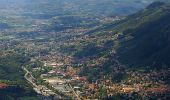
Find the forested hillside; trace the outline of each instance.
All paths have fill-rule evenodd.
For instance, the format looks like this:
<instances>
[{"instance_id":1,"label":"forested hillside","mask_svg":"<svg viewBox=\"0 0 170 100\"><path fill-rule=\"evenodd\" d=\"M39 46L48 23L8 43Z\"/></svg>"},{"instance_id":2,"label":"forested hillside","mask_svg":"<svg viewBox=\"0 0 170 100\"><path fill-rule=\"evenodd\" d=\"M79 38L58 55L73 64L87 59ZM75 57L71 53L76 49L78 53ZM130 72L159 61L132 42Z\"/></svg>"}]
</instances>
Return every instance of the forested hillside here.
<instances>
[{"instance_id":1,"label":"forested hillside","mask_svg":"<svg viewBox=\"0 0 170 100\"><path fill-rule=\"evenodd\" d=\"M6 56L0 57L0 98L2 100L15 100L17 99L26 100L24 99L28 100L30 99L37 100L37 94L33 91L32 87L28 84L24 78L24 73L21 67L23 64L29 61L29 59L20 55L12 54ZM6 84L5 88L1 87L1 84Z\"/></svg>"},{"instance_id":2,"label":"forested hillside","mask_svg":"<svg viewBox=\"0 0 170 100\"><path fill-rule=\"evenodd\" d=\"M150 65L159 65L168 64L169 66L169 60L168 62L169 57L168 53L169 49L169 24L170 9L170 5L162 2L155 2L143 10L140 11L127 17L122 20L108 24L104 25L99 28L90 31L86 34L95 35L95 34L100 35L107 35L109 31L114 33L112 34L117 34L119 39L115 40L118 42L117 49L117 55L119 56L119 60L127 64L139 66L142 64L145 66Z\"/></svg>"},{"instance_id":3,"label":"forested hillside","mask_svg":"<svg viewBox=\"0 0 170 100\"><path fill-rule=\"evenodd\" d=\"M120 49L118 49L118 55L120 55L120 60L124 63L137 66L143 65L144 66L150 65L159 66L165 65L169 66L170 65L169 61L170 55L169 57L168 51L170 50L169 46L170 24L170 5L157 2L149 6L145 9L145 11L138 13L135 15L129 16L133 19L137 19L136 22L141 23L138 27L137 25L136 28L131 28L123 32L124 38L119 40L123 41L121 44ZM131 23L135 23L135 20L132 20ZM129 26L133 26L133 24L128 24Z\"/></svg>"}]
</instances>

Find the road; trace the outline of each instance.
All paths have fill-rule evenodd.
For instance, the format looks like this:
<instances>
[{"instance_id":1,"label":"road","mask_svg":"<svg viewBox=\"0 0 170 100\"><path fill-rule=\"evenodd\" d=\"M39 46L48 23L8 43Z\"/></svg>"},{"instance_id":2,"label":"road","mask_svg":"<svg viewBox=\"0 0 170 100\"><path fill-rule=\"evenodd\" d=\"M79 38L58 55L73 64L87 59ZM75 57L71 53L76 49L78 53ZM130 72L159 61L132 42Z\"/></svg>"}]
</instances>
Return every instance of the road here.
<instances>
[{"instance_id":1,"label":"road","mask_svg":"<svg viewBox=\"0 0 170 100\"><path fill-rule=\"evenodd\" d=\"M35 80L36 80L28 70L24 67L21 68L26 72L24 76L25 78L29 83L33 85L34 89L37 93L42 95L44 96L48 96L55 95L53 96L57 97L61 99L62 97L55 93L51 90L49 89L45 86L41 85L41 86L36 84L34 81Z\"/></svg>"},{"instance_id":2,"label":"road","mask_svg":"<svg viewBox=\"0 0 170 100\"><path fill-rule=\"evenodd\" d=\"M72 90L74 94L77 98L77 100L81 100L81 99L78 94L74 91L73 87L69 84L69 86Z\"/></svg>"}]
</instances>

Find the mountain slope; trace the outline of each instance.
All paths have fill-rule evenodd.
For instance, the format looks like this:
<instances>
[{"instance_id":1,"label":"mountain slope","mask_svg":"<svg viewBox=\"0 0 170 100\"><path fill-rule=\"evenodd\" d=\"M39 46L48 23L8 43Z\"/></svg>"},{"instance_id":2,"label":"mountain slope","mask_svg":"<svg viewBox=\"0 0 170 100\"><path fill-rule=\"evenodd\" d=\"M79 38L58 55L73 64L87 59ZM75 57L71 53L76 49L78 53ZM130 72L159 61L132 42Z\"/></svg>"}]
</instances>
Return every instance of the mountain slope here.
<instances>
[{"instance_id":1,"label":"mountain slope","mask_svg":"<svg viewBox=\"0 0 170 100\"><path fill-rule=\"evenodd\" d=\"M29 59L20 55L14 54L12 54L7 56L1 57L0 55L0 85L3 84L7 84L7 87L4 88L0 87L0 100L19 100L17 99L23 100L27 100L31 99L34 100L38 100L38 96L37 95L32 88L26 81L24 78L24 73L21 68L20 66L22 65L29 60Z\"/></svg>"},{"instance_id":2,"label":"mountain slope","mask_svg":"<svg viewBox=\"0 0 170 100\"><path fill-rule=\"evenodd\" d=\"M113 48L117 50L117 56L119 57L119 61L124 64L128 65L139 66L158 65L162 65L167 64L165 65L170 65L168 51L170 50L169 46L170 22L170 5L169 3L161 2L154 2L146 8L119 21L113 22L109 24L104 25L97 28L88 32L87 35L94 36L99 36L103 35L107 36L112 35L112 36L116 35L119 37L113 41L117 43L113 46L117 48ZM111 32L112 34L109 33Z\"/></svg>"},{"instance_id":3,"label":"mountain slope","mask_svg":"<svg viewBox=\"0 0 170 100\"><path fill-rule=\"evenodd\" d=\"M144 18L140 16L142 15L146 15L144 16L148 18L146 18L145 21L140 21L137 23L143 23L133 29L129 29L125 31L124 30L124 35L125 35L122 40L120 48L118 50L118 54L120 57L120 61L121 61L126 64L134 65L138 66L143 65L164 65L162 64L170 65L169 60L170 56L169 56L168 52L170 49L169 42L170 44L170 5L168 4L162 4L156 7L155 8L156 3L154 3L147 8L146 11L142 12L144 14L139 13L136 14L138 15L134 18L142 19ZM129 26L133 26L133 24L129 24ZM151 12L148 14L147 16L147 12ZM128 39L127 38L127 37L132 37ZM136 21L131 21L134 22Z\"/></svg>"}]
</instances>

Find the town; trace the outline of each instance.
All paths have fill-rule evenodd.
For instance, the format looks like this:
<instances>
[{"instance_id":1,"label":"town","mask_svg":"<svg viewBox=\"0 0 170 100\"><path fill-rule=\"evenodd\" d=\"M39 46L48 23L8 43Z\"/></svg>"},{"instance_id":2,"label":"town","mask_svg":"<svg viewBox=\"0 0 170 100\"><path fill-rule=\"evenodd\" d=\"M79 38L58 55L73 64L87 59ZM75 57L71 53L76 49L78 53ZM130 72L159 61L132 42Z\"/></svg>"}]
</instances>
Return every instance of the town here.
<instances>
[{"instance_id":1,"label":"town","mask_svg":"<svg viewBox=\"0 0 170 100\"><path fill-rule=\"evenodd\" d=\"M127 66L119 62L119 57L117 54L117 50L120 46L121 42L119 40L123 38L124 41L132 39L133 37L122 32L116 25L118 23L126 18L125 16L111 15L107 16L103 14L100 16L90 14L92 13L83 14L85 11L81 9L80 12L73 14L69 12L65 11L65 9L70 9L73 5L66 3L63 12L57 12L49 6L41 7L42 12L37 12L38 6L30 10L14 6L13 9L8 8L0 10L0 57L2 61L12 59L12 61L8 63L7 67L12 65L21 67L15 71L9 71L5 67L1 67L8 72L3 71L1 76L5 77L0 82L0 90L6 88L15 86L21 88L23 84L19 84L20 80L25 81L31 86L36 95L45 100L58 100L62 99L75 100L101 100L123 99L128 98L133 100L136 99L143 100L151 98L156 99L154 98L169 97L170 89L169 82L170 84L170 68L166 65L162 63L161 69L150 66L144 67L140 66L134 67L133 65ZM7 73L21 73L18 81L11 81L10 79L6 79ZM18 55L20 55L19 64L16 64L15 61ZM115 29L114 31L111 27L115 25ZM46 4L47 0L41 3ZM13 80L16 77L11 75ZM131 28L126 32L131 32ZM123 27L120 25L122 29L128 27ZM127 36L124 39L123 35ZM18 82L18 85L13 84ZM26 86L26 89L31 87ZM21 74L23 78L20 78ZM10 57L11 55L15 58Z\"/></svg>"}]
</instances>

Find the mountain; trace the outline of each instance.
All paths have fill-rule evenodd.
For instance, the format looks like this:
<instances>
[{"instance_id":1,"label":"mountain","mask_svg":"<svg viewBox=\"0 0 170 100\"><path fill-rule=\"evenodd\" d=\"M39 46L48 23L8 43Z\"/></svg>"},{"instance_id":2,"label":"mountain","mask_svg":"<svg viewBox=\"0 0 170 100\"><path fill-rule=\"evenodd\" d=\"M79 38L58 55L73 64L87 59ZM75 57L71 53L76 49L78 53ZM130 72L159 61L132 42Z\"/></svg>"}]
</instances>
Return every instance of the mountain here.
<instances>
[{"instance_id":1,"label":"mountain","mask_svg":"<svg viewBox=\"0 0 170 100\"><path fill-rule=\"evenodd\" d=\"M118 50L118 54L120 57L120 61L122 61L124 63L136 66L142 66L153 65L155 66L170 65L169 60L170 56L169 56L168 52L170 49L169 45L170 41L170 5L159 2L155 2L146 8L145 10L135 14L129 17L133 20L130 21L132 22L128 24L131 28L131 26L135 26L135 28L132 28L124 31L123 34L125 35L121 40L120 38L121 42L122 40L120 48ZM138 25L137 23L136 27L133 23L136 23L134 22L141 23ZM124 22L124 26L126 22ZM131 38L126 38L129 37Z\"/></svg>"},{"instance_id":2,"label":"mountain","mask_svg":"<svg viewBox=\"0 0 170 100\"><path fill-rule=\"evenodd\" d=\"M116 47L117 55L122 63L127 65L138 66L159 65L170 65L168 52L170 48L169 47L169 36L170 28L169 30L170 21L170 17L169 19L170 13L170 5L169 3L159 2L154 2L144 9L134 14L130 15L123 19L119 21L113 22L112 23L100 26L100 27L90 31L87 34L94 36L95 34L99 35L104 34L102 35L107 35L109 31L110 32L114 33L111 35L113 35L117 34L118 38L116 41L118 44Z\"/></svg>"}]
</instances>

